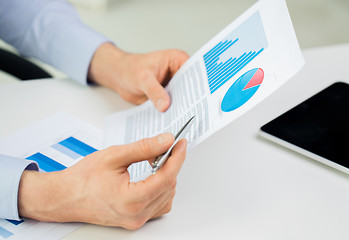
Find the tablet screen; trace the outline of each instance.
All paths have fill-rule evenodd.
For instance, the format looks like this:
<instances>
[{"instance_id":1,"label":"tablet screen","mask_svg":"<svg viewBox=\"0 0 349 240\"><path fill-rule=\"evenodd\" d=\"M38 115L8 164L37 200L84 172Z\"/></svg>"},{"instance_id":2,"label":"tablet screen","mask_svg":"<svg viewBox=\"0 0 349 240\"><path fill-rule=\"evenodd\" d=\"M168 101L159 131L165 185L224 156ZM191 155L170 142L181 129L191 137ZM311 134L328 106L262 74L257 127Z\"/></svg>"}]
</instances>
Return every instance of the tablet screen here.
<instances>
[{"instance_id":1,"label":"tablet screen","mask_svg":"<svg viewBox=\"0 0 349 240\"><path fill-rule=\"evenodd\" d=\"M321 157L334 162L349 169L349 84L341 82L337 82L298 105L275 119L265 125L261 128L262 132L266 133L289 143Z\"/></svg>"}]
</instances>

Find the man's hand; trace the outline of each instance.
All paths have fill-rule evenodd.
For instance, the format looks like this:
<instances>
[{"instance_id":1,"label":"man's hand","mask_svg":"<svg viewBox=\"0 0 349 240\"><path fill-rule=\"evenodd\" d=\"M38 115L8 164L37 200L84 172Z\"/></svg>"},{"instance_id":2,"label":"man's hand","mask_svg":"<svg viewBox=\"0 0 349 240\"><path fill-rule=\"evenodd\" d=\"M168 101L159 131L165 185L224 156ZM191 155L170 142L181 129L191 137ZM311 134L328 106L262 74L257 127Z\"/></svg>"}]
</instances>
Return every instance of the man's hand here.
<instances>
[{"instance_id":1,"label":"man's hand","mask_svg":"<svg viewBox=\"0 0 349 240\"><path fill-rule=\"evenodd\" d=\"M136 104L141 104L149 98L158 110L162 112L166 111L170 105L170 97L163 87L164 87L176 72L189 57L185 52L178 50L166 50L143 54L135 54L127 53L116 47L110 43L104 43L98 48L91 61L89 72L89 79L99 84L117 91L121 97L130 102Z\"/></svg>"},{"instance_id":2,"label":"man's hand","mask_svg":"<svg viewBox=\"0 0 349 240\"><path fill-rule=\"evenodd\" d=\"M21 180L19 190L19 212L21 216L36 219L42 221L65 222L83 222L111 226L118 226L129 229L137 229L150 219L155 218L167 213L171 210L173 198L175 194L176 178L185 158L186 150L186 140L182 140L176 144L168 161L156 174L152 175L145 180L135 183L130 183L130 177L127 169L130 164L145 160L150 160L163 153L174 143L173 134L167 133L126 145L114 146L94 153L86 157L73 166L62 171L49 173L41 173L33 171L24 171Z\"/></svg>"}]
</instances>

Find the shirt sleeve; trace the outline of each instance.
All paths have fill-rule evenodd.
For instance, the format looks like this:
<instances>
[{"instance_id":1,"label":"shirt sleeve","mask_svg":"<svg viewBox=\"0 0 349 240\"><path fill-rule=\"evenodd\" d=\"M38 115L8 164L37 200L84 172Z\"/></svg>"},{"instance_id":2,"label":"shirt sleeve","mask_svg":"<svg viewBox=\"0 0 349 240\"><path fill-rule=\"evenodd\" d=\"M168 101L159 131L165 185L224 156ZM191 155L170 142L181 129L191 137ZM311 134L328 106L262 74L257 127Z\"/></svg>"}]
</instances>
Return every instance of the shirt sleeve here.
<instances>
[{"instance_id":1,"label":"shirt sleeve","mask_svg":"<svg viewBox=\"0 0 349 240\"><path fill-rule=\"evenodd\" d=\"M24 170L34 170L38 171L38 166L36 162L31 161L23 159L16 158L3 155L0 155L0 218L3 218L15 220L20 220L18 212L18 192L19 184L22 174Z\"/></svg>"},{"instance_id":2,"label":"shirt sleeve","mask_svg":"<svg viewBox=\"0 0 349 240\"><path fill-rule=\"evenodd\" d=\"M15 47L19 52L23 56L36 58L51 65L67 74L71 78L83 84L86 84L89 65L94 53L101 44L109 40L82 23L76 11L72 5L63 0L32 0L28 1L18 0L0 0L0 38Z\"/></svg>"}]
</instances>

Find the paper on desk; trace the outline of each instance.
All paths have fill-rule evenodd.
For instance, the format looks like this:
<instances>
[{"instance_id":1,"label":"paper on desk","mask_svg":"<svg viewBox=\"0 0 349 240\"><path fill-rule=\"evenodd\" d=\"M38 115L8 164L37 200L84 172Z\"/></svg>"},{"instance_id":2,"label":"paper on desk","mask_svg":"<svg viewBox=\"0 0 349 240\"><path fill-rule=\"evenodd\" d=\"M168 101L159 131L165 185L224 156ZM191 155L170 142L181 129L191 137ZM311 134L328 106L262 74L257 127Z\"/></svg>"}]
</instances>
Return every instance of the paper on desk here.
<instances>
[{"instance_id":1,"label":"paper on desk","mask_svg":"<svg viewBox=\"0 0 349 240\"><path fill-rule=\"evenodd\" d=\"M38 162L41 171L59 170L60 167L70 167L82 159L88 153L101 148L102 138L102 132L94 127L67 114L61 113L38 122L7 137L0 139L0 152L7 155L22 158L26 158L32 156L42 156L41 161ZM0 239L14 239L18 240L37 239L54 240L59 239L81 227L81 223L55 223L41 222L31 219L24 219L24 221L11 221L0 218ZM62 142L68 139L74 139L74 143L70 142L71 146L65 147Z\"/></svg>"},{"instance_id":2,"label":"paper on desk","mask_svg":"<svg viewBox=\"0 0 349 240\"><path fill-rule=\"evenodd\" d=\"M296 38L285 1L281 0L261 0L254 5L238 18L219 33L199 50L179 69L166 88L171 97L171 107L164 113L159 113L150 101L129 110L113 114L106 119L106 126L105 139L107 145L130 143L145 137L149 137L164 132L172 132L174 135L191 116L196 115L196 120L191 130L187 135L189 147L194 147L212 134L244 114L263 100L298 72L304 64L303 58ZM132 179L149 170L147 161L130 166L129 170Z\"/></svg>"}]
</instances>

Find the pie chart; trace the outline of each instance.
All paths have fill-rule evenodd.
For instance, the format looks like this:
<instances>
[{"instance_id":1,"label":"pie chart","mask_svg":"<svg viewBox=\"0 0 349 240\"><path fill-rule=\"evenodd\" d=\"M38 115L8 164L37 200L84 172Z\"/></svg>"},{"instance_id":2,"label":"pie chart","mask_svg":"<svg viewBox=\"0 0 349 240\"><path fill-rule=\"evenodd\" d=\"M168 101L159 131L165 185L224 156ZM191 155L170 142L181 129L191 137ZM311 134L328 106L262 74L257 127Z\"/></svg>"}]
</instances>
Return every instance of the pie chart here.
<instances>
[{"instance_id":1,"label":"pie chart","mask_svg":"<svg viewBox=\"0 0 349 240\"><path fill-rule=\"evenodd\" d=\"M263 81L264 75L264 71L260 68L254 68L245 73L236 80L228 90L225 95L223 99L221 104L221 108L223 112L230 112L240 107L244 104L256 93Z\"/></svg>"}]
</instances>

